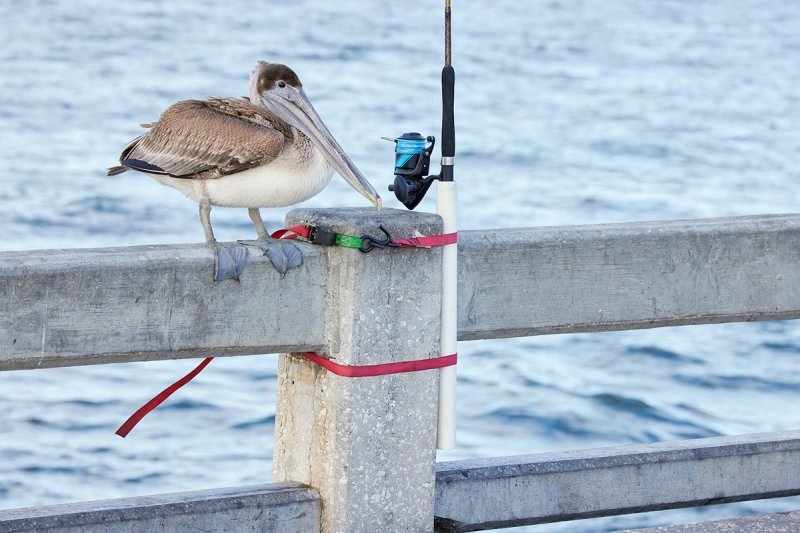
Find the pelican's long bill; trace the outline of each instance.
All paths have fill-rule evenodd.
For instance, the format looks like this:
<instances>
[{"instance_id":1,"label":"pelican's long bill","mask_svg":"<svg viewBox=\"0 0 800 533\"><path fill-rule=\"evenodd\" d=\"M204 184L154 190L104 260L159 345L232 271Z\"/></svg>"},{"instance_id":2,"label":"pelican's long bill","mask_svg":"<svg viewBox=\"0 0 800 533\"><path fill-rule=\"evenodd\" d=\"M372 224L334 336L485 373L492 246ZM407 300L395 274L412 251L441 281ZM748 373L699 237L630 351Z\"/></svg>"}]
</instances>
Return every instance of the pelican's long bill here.
<instances>
[{"instance_id":1,"label":"pelican's long bill","mask_svg":"<svg viewBox=\"0 0 800 533\"><path fill-rule=\"evenodd\" d=\"M287 123L293 126L308 136L335 170L356 190L372 202L380 210L383 203L379 195L347 155L322 121L302 89L297 89L286 83L285 87L270 91L263 94L263 101L266 107Z\"/></svg>"}]
</instances>

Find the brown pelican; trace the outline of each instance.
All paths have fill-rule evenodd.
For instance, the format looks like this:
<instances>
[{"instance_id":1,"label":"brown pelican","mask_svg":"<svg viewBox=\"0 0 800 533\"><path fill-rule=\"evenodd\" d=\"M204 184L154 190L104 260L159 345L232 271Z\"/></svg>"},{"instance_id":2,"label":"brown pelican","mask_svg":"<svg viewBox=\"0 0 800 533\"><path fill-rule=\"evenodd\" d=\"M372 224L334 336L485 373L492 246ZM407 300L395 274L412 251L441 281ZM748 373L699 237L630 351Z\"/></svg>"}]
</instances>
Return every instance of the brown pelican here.
<instances>
[{"instance_id":1,"label":"brown pelican","mask_svg":"<svg viewBox=\"0 0 800 533\"><path fill-rule=\"evenodd\" d=\"M246 253L237 257L215 241L210 220L211 206L246 207L264 249L270 252L268 235L258 208L288 206L311 198L327 186L335 170L354 188L380 209L382 199L349 158L321 120L308 99L297 74L285 65L259 61L252 73L249 85L249 98L212 97L205 100L189 100L178 102L163 112L156 123L142 125L151 129L125 146L120 158L121 165L109 168L107 174L113 176L131 169L148 174L162 184L175 188L200 205L200 216L207 243L216 253L218 260L217 279L238 278ZM219 274L223 261L227 262L223 254L239 264L230 275ZM270 253L276 266L284 273L292 259L281 268Z\"/></svg>"}]
</instances>

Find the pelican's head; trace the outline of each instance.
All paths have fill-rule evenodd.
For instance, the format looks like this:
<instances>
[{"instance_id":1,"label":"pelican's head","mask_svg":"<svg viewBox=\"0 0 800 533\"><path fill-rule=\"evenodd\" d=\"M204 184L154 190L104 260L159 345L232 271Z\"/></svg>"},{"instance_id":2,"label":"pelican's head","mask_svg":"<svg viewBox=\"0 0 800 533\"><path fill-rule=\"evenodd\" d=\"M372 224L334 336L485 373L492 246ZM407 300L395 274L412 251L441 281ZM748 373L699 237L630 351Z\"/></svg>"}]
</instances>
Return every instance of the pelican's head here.
<instances>
[{"instance_id":1,"label":"pelican's head","mask_svg":"<svg viewBox=\"0 0 800 533\"><path fill-rule=\"evenodd\" d=\"M381 197L349 158L324 124L308 99L297 75L288 67L281 64L259 61L251 76L249 91L251 102L261 103L279 118L307 135L330 164L352 187L368 199L380 210L382 203Z\"/></svg>"}]
</instances>

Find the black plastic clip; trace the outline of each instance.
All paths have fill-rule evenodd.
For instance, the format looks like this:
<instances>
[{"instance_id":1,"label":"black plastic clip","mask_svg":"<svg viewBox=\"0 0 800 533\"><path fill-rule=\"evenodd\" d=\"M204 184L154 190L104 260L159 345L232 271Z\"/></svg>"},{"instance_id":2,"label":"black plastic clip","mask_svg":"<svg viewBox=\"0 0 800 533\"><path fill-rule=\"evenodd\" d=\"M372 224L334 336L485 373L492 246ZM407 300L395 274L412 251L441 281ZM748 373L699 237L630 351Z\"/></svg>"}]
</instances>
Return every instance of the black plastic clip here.
<instances>
[{"instance_id":1,"label":"black plastic clip","mask_svg":"<svg viewBox=\"0 0 800 533\"><path fill-rule=\"evenodd\" d=\"M336 238L337 234L333 231L316 225L311 225L309 228L309 233L308 242L315 244L319 244L327 246L336 246Z\"/></svg>"},{"instance_id":2,"label":"black plastic clip","mask_svg":"<svg viewBox=\"0 0 800 533\"><path fill-rule=\"evenodd\" d=\"M391 242L393 238L388 231L383 225L379 225L379 229L385 234L386 238L382 240L376 238L369 235L365 235L361 237L362 241L362 245L360 249L361 252L367 253L375 248L394 247L399 247L402 245Z\"/></svg>"}]
</instances>

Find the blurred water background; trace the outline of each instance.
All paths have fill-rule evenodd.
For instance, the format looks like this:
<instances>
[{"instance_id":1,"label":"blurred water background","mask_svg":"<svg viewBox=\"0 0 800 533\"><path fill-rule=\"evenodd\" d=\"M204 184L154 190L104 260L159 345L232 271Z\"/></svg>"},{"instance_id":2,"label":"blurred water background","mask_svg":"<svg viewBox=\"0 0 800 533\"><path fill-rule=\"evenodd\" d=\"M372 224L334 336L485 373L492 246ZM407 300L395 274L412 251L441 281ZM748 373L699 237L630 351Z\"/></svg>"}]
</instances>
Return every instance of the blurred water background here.
<instances>
[{"instance_id":1,"label":"blurred water background","mask_svg":"<svg viewBox=\"0 0 800 533\"><path fill-rule=\"evenodd\" d=\"M800 203L798 124L800 117L800 3L793 0L536 0L454 0L453 64L456 70L457 173L462 230L796 212ZM285 62L298 73L312 102L347 152L393 208L401 206L385 191L392 178L393 146L379 138L413 131L439 136L443 19L441 1L196 1L4 0L0 6L0 250L119 246L203 241L196 205L144 175L104 176L125 145L174 101L211 95L242 96L255 60ZM788 321L460 343L458 450L439 453L439 461L800 428L800 326ZM140 405L198 364L188 360L0 373L0 508L7 508L267 482L271 476L277 357L263 356L216 359L199 377L151 414L123 441L112 432ZM797 498L529 527L525 531L606 531L800 508ZM215 208L211 216L221 241L255 237L245 210ZM329 188L305 206L366 206L365 200L336 176ZM286 209L263 211L267 228L281 228ZM418 209L434 211L432 197Z\"/></svg>"}]
</instances>

